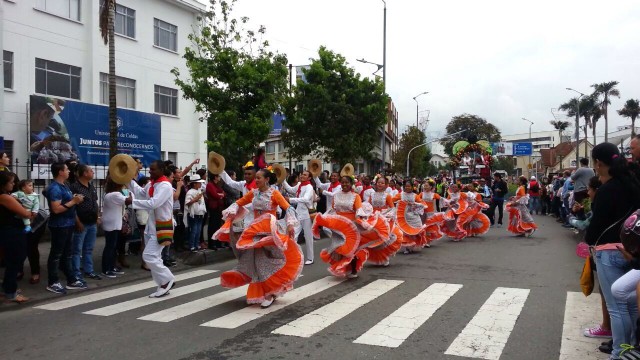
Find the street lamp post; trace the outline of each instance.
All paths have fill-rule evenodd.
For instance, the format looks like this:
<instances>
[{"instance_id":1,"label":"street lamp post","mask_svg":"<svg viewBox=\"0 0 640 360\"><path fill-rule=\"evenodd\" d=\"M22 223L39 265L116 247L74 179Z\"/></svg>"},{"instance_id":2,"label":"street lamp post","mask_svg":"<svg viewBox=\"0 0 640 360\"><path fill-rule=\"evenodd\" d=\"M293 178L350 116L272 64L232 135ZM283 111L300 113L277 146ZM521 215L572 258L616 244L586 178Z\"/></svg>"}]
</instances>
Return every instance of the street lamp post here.
<instances>
[{"instance_id":1,"label":"street lamp post","mask_svg":"<svg viewBox=\"0 0 640 360\"><path fill-rule=\"evenodd\" d=\"M579 128L580 108L580 101L583 96L585 96L585 94L572 88L567 87L566 90L573 91L581 95L577 98L576 105L576 115L575 126L576 148L576 168L578 168L579 160L579 134L580 126Z\"/></svg>"},{"instance_id":2,"label":"street lamp post","mask_svg":"<svg viewBox=\"0 0 640 360\"><path fill-rule=\"evenodd\" d=\"M406 164L407 162L406 174L407 178L409 176L410 162L409 158L412 151L418 148L418 147L425 146L431 143L443 140L447 138L452 137L459 134L464 132L468 130L462 130L442 137L440 138L431 140L416 146L410 149L407 155L407 157Z\"/></svg>"},{"instance_id":3,"label":"street lamp post","mask_svg":"<svg viewBox=\"0 0 640 360\"><path fill-rule=\"evenodd\" d=\"M533 123L533 122L525 118L523 118L521 119L530 123L529 128L529 140L532 144L532 137L531 130ZM531 166L532 156L530 153L529 158L528 173L529 179L531 176ZM533 143L532 145L532 152L533 150Z\"/></svg>"},{"instance_id":4,"label":"street lamp post","mask_svg":"<svg viewBox=\"0 0 640 360\"><path fill-rule=\"evenodd\" d=\"M421 96L421 95L425 95L429 93L428 91L425 91L413 97L413 99L416 103L416 127L419 127L419 104L417 98Z\"/></svg>"}]
</instances>

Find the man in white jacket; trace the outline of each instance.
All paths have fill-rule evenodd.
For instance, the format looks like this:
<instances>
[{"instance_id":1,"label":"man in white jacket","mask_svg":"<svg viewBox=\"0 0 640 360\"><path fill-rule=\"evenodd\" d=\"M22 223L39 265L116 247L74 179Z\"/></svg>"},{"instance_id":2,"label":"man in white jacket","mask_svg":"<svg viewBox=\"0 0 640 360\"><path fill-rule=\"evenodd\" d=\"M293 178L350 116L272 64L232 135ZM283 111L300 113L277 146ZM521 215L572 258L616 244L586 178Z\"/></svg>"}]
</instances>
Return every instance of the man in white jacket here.
<instances>
[{"instance_id":1,"label":"man in white jacket","mask_svg":"<svg viewBox=\"0 0 640 360\"><path fill-rule=\"evenodd\" d=\"M314 263L314 257L313 238L309 210L313 209L314 197L315 193L313 187L310 182L312 175L307 169L301 173L299 178L301 182L292 187L288 185L285 180L282 184L284 189L296 196L287 199L292 205L296 204L296 216L299 221L299 225L295 229L295 235L294 239L297 239L300 233L304 231L306 254L306 258L305 265L310 265Z\"/></svg>"},{"instance_id":2,"label":"man in white jacket","mask_svg":"<svg viewBox=\"0 0 640 360\"><path fill-rule=\"evenodd\" d=\"M149 172L151 180L143 189L135 181L131 181L130 188L135 198L132 203L133 209L149 210L149 219L144 233L145 248L143 254L143 260L150 269L153 279L158 286L156 291L148 296L152 298L161 297L168 294L170 289L174 286L175 278L171 272L163 263L161 256L162 248L166 246L165 237L173 232L173 190L170 180L164 175L165 167L164 162L157 160L150 164ZM162 224L163 228L159 235L156 224Z\"/></svg>"}]
</instances>

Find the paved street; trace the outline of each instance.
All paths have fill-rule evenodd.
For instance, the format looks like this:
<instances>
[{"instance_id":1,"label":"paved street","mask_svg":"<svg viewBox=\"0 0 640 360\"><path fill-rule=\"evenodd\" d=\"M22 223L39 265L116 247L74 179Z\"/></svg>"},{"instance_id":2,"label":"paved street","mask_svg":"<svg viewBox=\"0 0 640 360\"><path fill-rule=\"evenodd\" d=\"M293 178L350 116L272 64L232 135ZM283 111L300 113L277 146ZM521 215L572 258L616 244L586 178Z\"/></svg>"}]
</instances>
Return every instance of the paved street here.
<instances>
[{"instance_id":1,"label":"paved street","mask_svg":"<svg viewBox=\"0 0 640 360\"><path fill-rule=\"evenodd\" d=\"M580 329L598 321L599 301L597 294L586 298L581 294L578 280L582 262L575 254L576 237L549 217L534 216L541 229L531 238L515 238L504 229L493 228L483 237L467 239L459 243L442 240L418 254L397 255L388 268L366 266L359 279L340 281L330 276L321 261L305 268L295 290L287 294L267 310L245 306L244 289L227 290L219 287L219 274L233 266L233 261L185 269L177 273L178 281L170 296L158 299L146 298L154 286L148 280L88 290L0 313L0 344L6 357L13 359L325 359L333 358L354 359L605 359L605 355L592 352L599 341L583 338ZM327 242L323 240L316 242L317 253ZM560 357L561 347L568 356Z\"/></svg>"}]
</instances>

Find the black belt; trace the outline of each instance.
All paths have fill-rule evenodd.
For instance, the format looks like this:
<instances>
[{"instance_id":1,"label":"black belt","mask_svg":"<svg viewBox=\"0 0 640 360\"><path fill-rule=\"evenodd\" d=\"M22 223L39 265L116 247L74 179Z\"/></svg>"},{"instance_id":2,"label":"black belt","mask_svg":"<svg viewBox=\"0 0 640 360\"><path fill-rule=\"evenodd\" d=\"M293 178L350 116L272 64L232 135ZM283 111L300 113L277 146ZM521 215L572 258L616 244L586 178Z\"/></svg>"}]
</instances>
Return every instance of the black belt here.
<instances>
[{"instance_id":1,"label":"black belt","mask_svg":"<svg viewBox=\"0 0 640 360\"><path fill-rule=\"evenodd\" d=\"M189 217L193 218L202 218L203 220L204 216L205 215L195 215L192 217L190 214Z\"/></svg>"}]
</instances>

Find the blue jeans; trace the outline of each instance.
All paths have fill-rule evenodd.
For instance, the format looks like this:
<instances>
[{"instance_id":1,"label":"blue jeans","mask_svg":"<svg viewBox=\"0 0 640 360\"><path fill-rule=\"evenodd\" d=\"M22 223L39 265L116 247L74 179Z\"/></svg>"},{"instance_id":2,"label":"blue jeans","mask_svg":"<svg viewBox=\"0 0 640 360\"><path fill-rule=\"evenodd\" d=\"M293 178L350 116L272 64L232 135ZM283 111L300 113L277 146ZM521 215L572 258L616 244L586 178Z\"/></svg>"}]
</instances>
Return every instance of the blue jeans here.
<instances>
[{"instance_id":1,"label":"blue jeans","mask_svg":"<svg viewBox=\"0 0 640 360\"><path fill-rule=\"evenodd\" d=\"M534 212L534 211L539 214L541 205L540 202L540 197L538 196L531 196L529 200L529 210L532 215Z\"/></svg>"},{"instance_id":2,"label":"blue jeans","mask_svg":"<svg viewBox=\"0 0 640 360\"><path fill-rule=\"evenodd\" d=\"M197 216L193 219L191 216L187 216L189 230L188 237L188 244L190 248L198 248L199 246L200 232L201 234L203 220L203 216Z\"/></svg>"},{"instance_id":3,"label":"blue jeans","mask_svg":"<svg viewBox=\"0 0 640 360\"><path fill-rule=\"evenodd\" d=\"M72 250L72 269L76 278L78 279L82 279L82 273L80 270L82 261L82 268L85 273L94 273L93 256L93 251L96 240L97 232L97 224L92 224L90 225L84 225L84 230L81 232L74 232Z\"/></svg>"},{"instance_id":4,"label":"blue jeans","mask_svg":"<svg viewBox=\"0 0 640 360\"><path fill-rule=\"evenodd\" d=\"M48 285L52 285L55 283L59 282L58 271L61 268L65 274L68 283L72 283L78 279L75 279L71 264L71 249L74 226L70 226L66 227L49 227L51 235L51 248L47 262L48 278Z\"/></svg>"},{"instance_id":5,"label":"blue jeans","mask_svg":"<svg viewBox=\"0 0 640 360\"><path fill-rule=\"evenodd\" d=\"M635 344L635 338L634 328L638 311L636 302L627 300L619 300L614 297L611 290L613 283L625 274L629 265L619 250L604 250L596 252L596 266L598 279L603 297L604 296L611 320L611 324L613 339L613 350L612 354L614 358L619 357L621 350L621 344Z\"/></svg>"},{"instance_id":6,"label":"blue jeans","mask_svg":"<svg viewBox=\"0 0 640 360\"><path fill-rule=\"evenodd\" d=\"M105 273L111 271L115 268L116 254L116 247L120 234L120 230L116 230L112 231L105 231L105 245L102 256L102 272Z\"/></svg>"}]
</instances>

